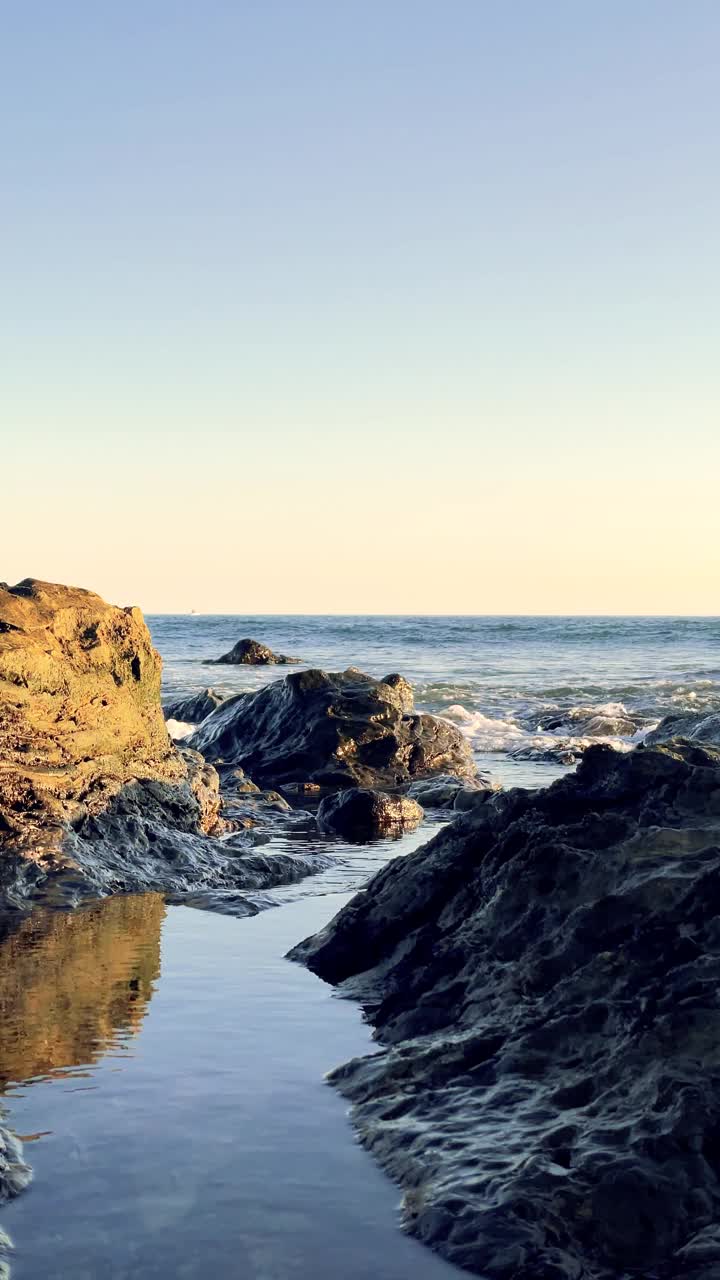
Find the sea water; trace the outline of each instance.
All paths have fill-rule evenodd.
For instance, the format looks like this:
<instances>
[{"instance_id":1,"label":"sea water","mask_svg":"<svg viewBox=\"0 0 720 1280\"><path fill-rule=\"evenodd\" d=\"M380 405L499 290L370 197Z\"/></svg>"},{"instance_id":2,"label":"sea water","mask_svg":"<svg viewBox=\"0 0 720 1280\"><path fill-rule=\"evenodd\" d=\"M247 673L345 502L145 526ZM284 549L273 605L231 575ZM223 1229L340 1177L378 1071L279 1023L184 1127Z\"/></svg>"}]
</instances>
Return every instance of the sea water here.
<instances>
[{"instance_id":1,"label":"sea water","mask_svg":"<svg viewBox=\"0 0 720 1280\"><path fill-rule=\"evenodd\" d=\"M287 675L288 668L207 665L243 637L256 638L278 652L300 657L304 665L332 671L354 666L377 677L398 671L412 681L417 709L448 717L469 738L480 766L491 770L504 785L541 785L575 763L589 743L605 742L619 749L631 749L668 713L720 710L720 618L575 617L265 616L149 616L152 636L164 660L164 692L167 697L190 693L211 684L222 694L252 689Z\"/></svg>"}]
</instances>

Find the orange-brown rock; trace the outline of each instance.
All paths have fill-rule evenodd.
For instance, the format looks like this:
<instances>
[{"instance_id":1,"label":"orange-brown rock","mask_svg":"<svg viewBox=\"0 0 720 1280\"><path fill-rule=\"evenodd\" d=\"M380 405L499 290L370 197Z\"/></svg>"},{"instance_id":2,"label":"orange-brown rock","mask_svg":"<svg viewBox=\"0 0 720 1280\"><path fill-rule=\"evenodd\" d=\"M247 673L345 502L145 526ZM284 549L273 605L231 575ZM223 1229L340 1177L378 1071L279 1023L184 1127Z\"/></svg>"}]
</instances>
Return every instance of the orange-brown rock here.
<instances>
[{"instance_id":1,"label":"orange-brown rock","mask_svg":"<svg viewBox=\"0 0 720 1280\"><path fill-rule=\"evenodd\" d=\"M219 776L198 752L174 746L167 733L160 703L161 663L139 609L113 607L89 591L27 580L12 588L0 584L0 908L23 908L31 897L51 905L72 905L88 894L159 890L179 895L201 891L267 887L323 868L319 856L258 855L247 833L239 830L221 841L212 837L227 828L220 818Z\"/></svg>"},{"instance_id":2,"label":"orange-brown rock","mask_svg":"<svg viewBox=\"0 0 720 1280\"><path fill-rule=\"evenodd\" d=\"M64 827L84 814L100 812L123 785L132 780L149 779L177 782L187 778L187 767L168 737L159 703L161 664L139 609L113 607L89 591L26 580L14 588L0 588L0 829L5 837L37 857L56 845Z\"/></svg>"}]
</instances>

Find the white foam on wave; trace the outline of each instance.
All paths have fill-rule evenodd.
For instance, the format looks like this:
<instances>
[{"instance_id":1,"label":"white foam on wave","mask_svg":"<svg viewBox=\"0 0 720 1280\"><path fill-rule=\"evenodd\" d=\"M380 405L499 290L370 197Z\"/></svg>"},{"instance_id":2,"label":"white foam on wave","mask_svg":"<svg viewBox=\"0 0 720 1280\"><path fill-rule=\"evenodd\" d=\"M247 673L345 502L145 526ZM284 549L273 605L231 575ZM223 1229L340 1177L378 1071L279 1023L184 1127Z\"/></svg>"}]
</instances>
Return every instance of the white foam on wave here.
<instances>
[{"instance_id":1,"label":"white foam on wave","mask_svg":"<svg viewBox=\"0 0 720 1280\"><path fill-rule=\"evenodd\" d=\"M189 736L193 733L197 726L192 724L170 718L166 722L166 727L170 738L174 741L181 741Z\"/></svg>"},{"instance_id":2,"label":"white foam on wave","mask_svg":"<svg viewBox=\"0 0 720 1280\"><path fill-rule=\"evenodd\" d=\"M470 711L461 704L453 704L442 711L442 717L457 725L463 734L470 739L476 750L489 751L506 751L517 741L526 737L526 732L511 720L493 719L478 711Z\"/></svg>"},{"instance_id":3,"label":"white foam on wave","mask_svg":"<svg viewBox=\"0 0 720 1280\"><path fill-rule=\"evenodd\" d=\"M613 722L627 724L627 711L621 703L608 703L591 707L569 709L562 717L564 723L553 730L525 728L512 719L493 719L478 711L471 711L461 704L453 704L442 711L442 716L456 725L467 738L476 752L506 753L516 758L535 759L552 758L569 764L576 760L591 746L601 744L623 752L629 751L649 731L647 725L627 737L612 731ZM590 724L583 724L583 732L574 735L568 728L574 719L582 721L584 712L598 729L597 733L588 732Z\"/></svg>"}]
</instances>

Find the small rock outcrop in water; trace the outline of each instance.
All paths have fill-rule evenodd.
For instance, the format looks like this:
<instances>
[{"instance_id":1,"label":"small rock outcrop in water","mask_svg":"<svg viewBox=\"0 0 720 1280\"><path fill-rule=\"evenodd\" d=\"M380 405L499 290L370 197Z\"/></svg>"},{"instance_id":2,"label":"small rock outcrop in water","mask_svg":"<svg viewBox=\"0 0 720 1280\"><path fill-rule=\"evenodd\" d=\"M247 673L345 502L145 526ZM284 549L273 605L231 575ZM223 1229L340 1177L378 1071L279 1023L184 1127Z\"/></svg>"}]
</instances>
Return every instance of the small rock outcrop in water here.
<instances>
[{"instance_id":1,"label":"small rock outcrop in water","mask_svg":"<svg viewBox=\"0 0 720 1280\"><path fill-rule=\"evenodd\" d=\"M196 888L264 887L324 868L324 860L316 855L258 855L242 831L220 841L210 835L222 831L218 774L195 751L177 751L169 739L160 705L161 664L139 610L117 608L84 590L27 580L12 588L0 587L0 907L21 907L31 895L67 904L84 894L164 888L178 894Z\"/></svg>"},{"instance_id":2,"label":"small rock outcrop in water","mask_svg":"<svg viewBox=\"0 0 720 1280\"><path fill-rule=\"evenodd\" d=\"M163 704L163 710L166 721L171 719L185 724L199 724L225 701L227 697L208 687L198 693Z\"/></svg>"},{"instance_id":3,"label":"small rock outcrop in water","mask_svg":"<svg viewBox=\"0 0 720 1280\"><path fill-rule=\"evenodd\" d=\"M409 797L389 794L374 790L351 788L323 798L317 813L317 822L322 830L335 833L351 841L360 841L399 834L416 828L423 819L424 813L420 805Z\"/></svg>"},{"instance_id":4,"label":"small rock outcrop in water","mask_svg":"<svg viewBox=\"0 0 720 1280\"><path fill-rule=\"evenodd\" d=\"M577 771L542 791L498 793L445 829L423 848L390 864L320 933L291 954L365 1003L386 1049L337 1069L331 1078L354 1104L354 1119L363 1141L404 1188L408 1228L450 1260L491 1280L617 1280L630 1274L688 1280L716 1280L720 1270L720 923L720 750L682 742L623 754L599 746L586 753Z\"/></svg>"},{"instance_id":5,"label":"small rock outcrop in water","mask_svg":"<svg viewBox=\"0 0 720 1280\"><path fill-rule=\"evenodd\" d=\"M416 800L424 807L465 812L485 803L489 794L501 788L498 783L494 782L489 774L483 773L472 779L460 780L452 776L427 779L412 783L408 789L408 795Z\"/></svg>"},{"instance_id":6,"label":"small rock outcrop in water","mask_svg":"<svg viewBox=\"0 0 720 1280\"><path fill-rule=\"evenodd\" d=\"M653 745L679 739L720 746L720 713L697 712L693 713L684 712L670 715L664 718L656 728L649 733L645 739L646 745Z\"/></svg>"},{"instance_id":7,"label":"small rock outcrop in water","mask_svg":"<svg viewBox=\"0 0 720 1280\"><path fill-rule=\"evenodd\" d=\"M301 659L280 654L276 654L266 646L252 639L246 638L238 641L230 651L213 661L218 664L247 665L280 665L299 664Z\"/></svg>"},{"instance_id":8,"label":"small rock outcrop in water","mask_svg":"<svg viewBox=\"0 0 720 1280\"><path fill-rule=\"evenodd\" d=\"M211 715L188 742L213 762L242 766L262 786L280 786L286 783L315 782L329 788L397 786L415 778L440 773L472 778L477 772L469 746L457 728L430 715L413 713L412 691L407 681L395 674L379 681L353 668L339 674L313 670L294 673L251 695L229 701Z\"/></svg>"}]
</instances>

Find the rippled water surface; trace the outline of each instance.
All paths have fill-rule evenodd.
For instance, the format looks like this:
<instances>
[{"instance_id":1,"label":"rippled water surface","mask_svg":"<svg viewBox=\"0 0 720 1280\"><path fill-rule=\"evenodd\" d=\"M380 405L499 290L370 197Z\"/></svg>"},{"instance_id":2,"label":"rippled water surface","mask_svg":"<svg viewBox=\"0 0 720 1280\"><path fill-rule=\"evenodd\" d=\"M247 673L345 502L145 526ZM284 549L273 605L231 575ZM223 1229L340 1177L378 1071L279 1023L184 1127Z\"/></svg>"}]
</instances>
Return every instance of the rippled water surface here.
<instances>
[{"instance_id":1,"label":"rippled water surface","mask_svg":"<svg viewBox=\"0 0 720 1280\"><path fill-rule=\"evenodd\" d=\"M219 656L245 635L260 640L275 650L302 658L305 664L335 671L354 665L378 677L397 670L413 681L417 707L448 717L469 737L480 763L508 785L542 785L549 781L590 742L607 742L627 750L671 711L720 710L720 618L405 617L187 616L148 618L156 645L165 659L165 695L193 692L209 684L228 694L281 678L292 668L255 668L207 665L207 659Z\"/></svg>"},{"instance_id":2,"label":"rippled water surface","mask_svg":"<svg viewBox=\"0 0 720 1280\"><path fill-rule=\"evenodd\" d=\"M252 1280L408 1280L448 1280L461 1274L397 1230L398 1193L354 1140L342 1100L322 1079L334 1063L374 1048L355 1005L336 999L323 983L281 957L292 944L324 924L348 896L305 897L244 921L166 905L158 895L110 899L68 914L38 911L0 946L0 1006L3 1012L0 1076L12 1125L22 1134L36 1176L31 1190L4 1208L0 1218L14 1240L13 1280L108 1280L234 1277Z\"/></svg>"}]
</instances>

